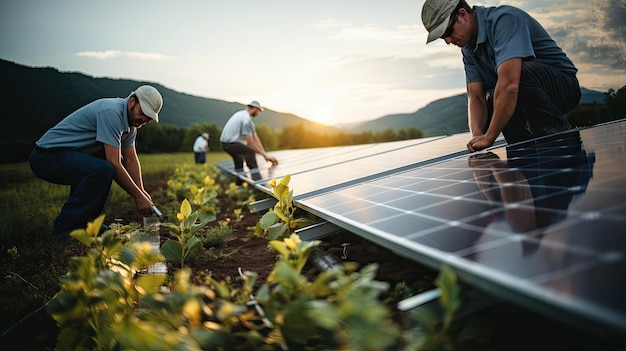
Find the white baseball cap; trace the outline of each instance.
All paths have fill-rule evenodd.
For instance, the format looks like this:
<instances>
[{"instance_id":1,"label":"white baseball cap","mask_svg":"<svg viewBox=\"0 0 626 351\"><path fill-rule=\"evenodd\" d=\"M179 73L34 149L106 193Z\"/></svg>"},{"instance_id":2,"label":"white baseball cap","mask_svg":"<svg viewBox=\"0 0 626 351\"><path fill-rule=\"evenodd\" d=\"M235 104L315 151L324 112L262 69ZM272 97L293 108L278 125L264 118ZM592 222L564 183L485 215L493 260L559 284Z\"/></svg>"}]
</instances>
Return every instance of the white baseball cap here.
<instances>
[{"instance_id":1,"label":"white baseball cap","mask_svg":"<svg viewBox=\"0 0 626 351\"><path fill-rule=\"evenodd\" d=\"M148 85L143 85L138 88L133 92L129 96L135 95L139 101L142 111L145 115L153 119L158 123L158 114L161 109L163 104L163 100L161 95L156 88Z\"/></svg>"},{"instance_id":2,"label":"white baseball cap","mask_svg":"<svg viewBox=\"0 0 626 351\"><path fill-rule=\"evenodd\" d=\"M422 21L424 26L428 33L426 44L440 38L445 32L450 18L455 9L459 4L460 0L426 0L422 8Z\"/></svg>"}]
</instances>

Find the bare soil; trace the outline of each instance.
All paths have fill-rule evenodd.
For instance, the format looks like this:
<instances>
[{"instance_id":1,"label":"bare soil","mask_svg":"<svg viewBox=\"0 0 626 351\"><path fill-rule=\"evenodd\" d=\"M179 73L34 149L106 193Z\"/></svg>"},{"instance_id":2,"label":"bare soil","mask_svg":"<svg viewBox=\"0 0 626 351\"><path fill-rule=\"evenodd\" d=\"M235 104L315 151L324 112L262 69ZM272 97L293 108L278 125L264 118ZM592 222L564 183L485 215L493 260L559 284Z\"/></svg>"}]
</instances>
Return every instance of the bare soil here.
<instances>
[{"instance_id":1,"label":"bare soil","mask_svg":"<svg viewBox=\"0 0 626 351\"><path fill-rule=\"evenodd\" d=\"M268 249L268 239L255 236L253 228L265 212L251 213L248 208L243 209L238 221L229 198L223 194L219 194L220 210L216 221L208 224L209 227L218 226L220 222L228 221L232 229L232 234L229 239L227 246L216 250L217 258L206 265L190 264L194 274L201 276L212 275L215 279L222 280L228 277L236 277L239 269L258 273L257 286L265 282L267 277L271 272L277 260L276 254ZM382 247L350 233L346 232L320 239L320 248L331 254L339 261L349 261L358 263L360 267L373 263L379 264L377 280L388 282L392 288L399 284L410 286L417 284L421 286L433 281L437 273L412 261L405 259ZM116 218L122 218L124 223L133 222L142 223L142 218L136 211L132 202L129 207L123 210ZM164 189L168 178L166 173L162 175L146 179L145 189ZM312 277L319 272L315 265L310 264L305 267L305 275ZM163 241L171 237L166 229L161 228L161 237ZM164 221L172 221L165 217Z\"/></svg>"}]
</instances>

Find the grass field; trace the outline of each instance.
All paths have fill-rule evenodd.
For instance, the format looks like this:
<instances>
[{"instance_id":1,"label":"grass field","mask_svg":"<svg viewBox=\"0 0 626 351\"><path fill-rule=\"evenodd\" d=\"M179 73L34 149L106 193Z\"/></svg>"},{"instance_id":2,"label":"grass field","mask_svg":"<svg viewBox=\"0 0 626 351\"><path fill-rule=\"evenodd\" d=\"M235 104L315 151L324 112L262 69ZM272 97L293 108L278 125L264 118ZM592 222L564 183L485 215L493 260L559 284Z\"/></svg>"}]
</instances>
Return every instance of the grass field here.
<instances>
[{"instance_id":1,"label":"grass field","mask_svg":"<svg viewBox=\"0 0 626 351\"><path fill-rule=\"evenodd\" d=\"M9 164L0 164L0 238L4 242L13 242L10 238L14 236L26 236L35 235L35 239L41 234L48 235L52 225L52 221L59 211L66 199L69 191L69 186L53 184L37 178L32 174L28 162ZM194 165L194 159L193 152L183 153L147 154L139 155L142 167L144 178L165 172L171 172L184 165ZM133 201L130 197L114 182L109 199L109 204L114 204L120 201ZM211 165L229 158L228 154L221 152L210 152L207 156L207 164Z\"/></svg>"}]
</instances>

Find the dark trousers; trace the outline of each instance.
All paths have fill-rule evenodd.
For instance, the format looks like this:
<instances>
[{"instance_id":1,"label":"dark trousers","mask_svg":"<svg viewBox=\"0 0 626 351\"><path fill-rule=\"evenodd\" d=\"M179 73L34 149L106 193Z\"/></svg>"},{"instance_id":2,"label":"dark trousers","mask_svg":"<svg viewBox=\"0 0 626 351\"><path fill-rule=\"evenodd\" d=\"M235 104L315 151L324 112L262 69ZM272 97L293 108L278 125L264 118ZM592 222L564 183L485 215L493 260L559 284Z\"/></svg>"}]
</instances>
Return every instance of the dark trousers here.
<instances>
[{"instance_id":1,"label":"dark trousers","mask_svg":"<svg viewBox=\"0 0 626 351\"><path fill-rule=\"evenodd\" d=\"M239 143L222 143L221 145L223 150L230 155L233 160L234 164L234 168L236 172L244 172L244 161L248 168L251 172L252 179L257 180L261 178L258 172L258 166L256 158L256 152L252 149L246 145ZM237 177L236 184L241 185L244 181Z\"/></svg>"},{"instance_id":2,"label":"dark trousers","mask_svg":"<svg viewBox=\"0 0 626 351\"><path fill-rule=\"evenodd\" d=\"M502 132L506 140L510 144L570 129L570 125L564 114L572 110L579 103L581 95L580 87L575 74L561 71L551 66L533 61L523 61L517 104L513 115ZM493 113L493 91L488 98L489 116Z\"/></svg>"},{"instance_id":3,"label":"dark trousers","mask_svg":"<svg viewBox=\"0 0 626 351\"><path fill-rule=\"evenodd\" d=\"M206 161L206 153L204 152L194 152L194 157L196 165L197 164L204 164Z\"/></svg>"},{"instance_id":4,"label":"dark trousers","mask_svg":"<svg viewBox=\"0 0 626 351\"><path fill-rule=\"evenodd\" d=\"M50 150L44 150L36 147L31 154L29 160L32 171L37 177L52 183L64 185L70 185L70 194L61 211L54 221L55 228L62 231L69 231L81 228L86 228L87 223L101 214L105 206L114 176L114 168L111 163L100 157L94 156L81 152L64 149Z\"/></svg>"}]
</instances>

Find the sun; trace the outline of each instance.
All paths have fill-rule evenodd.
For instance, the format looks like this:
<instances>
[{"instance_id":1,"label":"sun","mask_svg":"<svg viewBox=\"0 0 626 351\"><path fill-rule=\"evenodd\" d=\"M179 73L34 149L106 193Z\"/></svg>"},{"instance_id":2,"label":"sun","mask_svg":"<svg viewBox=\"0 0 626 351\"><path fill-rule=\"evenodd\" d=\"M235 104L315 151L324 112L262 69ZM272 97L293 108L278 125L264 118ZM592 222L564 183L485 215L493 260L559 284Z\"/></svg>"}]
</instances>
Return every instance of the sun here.
<instances>
[{"instance_id":1,"label":"sun","mask_svg":"<svg viewBox=\"0 0 626 351\"><path fill-rule=\"evenodd\" d=\"M313 113L312 117L314 121L319 123L326 124L330 122L331 114L331 110L327 107L317 107L313 112Z\"/></svg>"}]
</instances>

